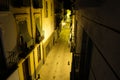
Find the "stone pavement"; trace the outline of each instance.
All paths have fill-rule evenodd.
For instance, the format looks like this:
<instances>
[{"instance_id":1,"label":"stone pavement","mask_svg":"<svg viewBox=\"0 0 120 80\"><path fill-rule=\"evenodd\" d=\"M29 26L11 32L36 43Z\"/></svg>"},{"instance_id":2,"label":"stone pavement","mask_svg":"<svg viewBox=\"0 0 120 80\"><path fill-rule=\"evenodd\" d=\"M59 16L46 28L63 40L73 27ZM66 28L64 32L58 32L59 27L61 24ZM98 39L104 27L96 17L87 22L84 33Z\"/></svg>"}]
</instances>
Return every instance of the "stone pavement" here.
<instances>
[{"instance_id":1,"label":"stone pavement","mask_svg":"<svg viewBox=\"0 0 120 80\"><path fill-rule=\"evenodd\" d=\"M45 63L40 70L40 75L41 79L39 80L70 80L71 63L72 59L72 53L71 55L70 50L68 46L68 41L64 40L65 39L60 38L56 44L54 46L48 55Z\"/></svg>"}]
</instances>

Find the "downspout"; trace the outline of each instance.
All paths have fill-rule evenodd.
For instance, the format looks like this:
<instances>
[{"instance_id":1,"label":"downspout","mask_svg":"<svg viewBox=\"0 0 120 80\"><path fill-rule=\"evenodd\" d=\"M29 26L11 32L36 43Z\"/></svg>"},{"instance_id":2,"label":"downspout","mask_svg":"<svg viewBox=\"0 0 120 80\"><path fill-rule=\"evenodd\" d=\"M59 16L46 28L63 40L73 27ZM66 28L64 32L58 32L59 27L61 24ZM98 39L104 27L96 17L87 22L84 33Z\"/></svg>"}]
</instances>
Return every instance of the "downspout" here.
<instances>
[{"instance_id":1,"label":"downspout","mask_svg":"<svg viewBox=\"0 0 120 80\"><path fill-rule=\"evenodd\" d=\"M32 37L33 41L33 45L35 45L35 41L33 35L33 22L32 24L33 20L32 18L33 12L32 11L33 5L32 4L32 0L30 0L30 14L31 26ZM36 71L35 58L35 54L33 49L33 55L34 67L34 78L36 78Z\"/></svg>"}]
</instances>

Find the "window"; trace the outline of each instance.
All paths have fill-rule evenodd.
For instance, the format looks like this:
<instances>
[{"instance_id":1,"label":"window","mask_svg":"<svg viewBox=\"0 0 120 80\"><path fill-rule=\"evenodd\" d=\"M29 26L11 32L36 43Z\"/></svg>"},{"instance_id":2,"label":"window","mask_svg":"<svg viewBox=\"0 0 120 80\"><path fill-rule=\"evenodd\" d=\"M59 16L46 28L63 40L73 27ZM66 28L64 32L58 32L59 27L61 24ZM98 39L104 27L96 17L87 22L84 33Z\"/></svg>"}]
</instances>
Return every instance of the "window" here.
<instances>
[{"instance_id":1,"label":"window","mask_svg":"<svg viewBox=\"0 0 120 80\"><path fill-rule=\"evenodd\" d=\"M29 56L22 64L23 70L24 80L31 80L30 71L29 67L30 65L30 61Z\"/></svg>"},{"instance_id":2,"label":"window","mask_svg":"<svg viewBox=\"0 0 120 80\"><path fill-rule=\"evenodd\" d=\"M25 7L30 6L30 0L11 0L11 5L14 7Z\"/></svg>"},{"instance_id":3,"label":"window","mask_svg":"<svg viewBox=\"0 0 120 80\"><path fill-rule=\"evenodd\" d=\"M48 43L48 45L46 47L46 54L47 56L50 51L50 43Z\"/></svg>"},{"instance_id":4,"label":"window","mask_svg":"<svg viewBox=\"0 0 120 80\"><path fill-rule=\"evenodd\" d=\"M8 11L9 9L9 0L0 0L0 11Z\"/></svg>"},{"instance_id":5,"label":"window","mask_svg":"<svg viewBox=\"0 0 120 80\"><path fill-rule=\"evenodd\" d=\"M30 23L30 19L27 18L29 18L28 15L16 15L17 26L18 30L18 39L19 37L18 42L20 49L21 50L25 52L26 52L31 49L31 48L33 45L33 40L31 36L30 37L31 28ZM29 29L29 30L28 31L28 29Z\"/></svg>"},{"instance_id":6,"label":"window","mask_svg":"<svg viewBox=\"0 0 120 80\"><path fill-rule=\"evenodd\" d=\"M45 1L45 17L48 17L48 3L49 2Z\"/></svg>"},{"instance_id":7,"label":"window","mask_svg":"<svg viewBox=\"0 0 120 80\"><path fill-rule=\"evenodd\" d=\"M35 20L36 32L36 38L35 39L36 43L40 43L41 39L42 41L44 37L44 33L42 29L42 19L41 14L35 14L34 17L35 15Z\"/></svg>"},{"instance_id":8,"label":"window","mask_svg":"<svg viewBox=\"0 0 120 80\"><path fill-rule=\"evenodd\" d=\"M42 8L43 7L42 2L42 0L33 0L33 7L36 8Z\"/></svg>"},{"instance_id":9,"label":"window","mask_svg":"<svg viewBox=\"0 0 120 80\"><path fill-rule=\"evenodd\" d=\"M37 50L38 62L41 60L41 51L40 44L37 48Z\"/></svg>"},{"instance_id":10,"label":"window","mask_svg":"<svg viewBox=\"0 0 120 80\"><path fill-rule=\"evenodd\" d=\"M40 19L38 17L35 19L36 27L36 43L39 43L40 41L41 34L40 31L41 33L40 24Z\"/></svg>"},{"instance_id":11,"label":"window","mask_svg":"<svg viewBox=\"0 0 120 80\"><path fill-rule=\"evenodd\" d=\"M51 17L52 15L53 10L52 12L53 9L52 10L53 6L52 8L52 2L51 5Z\"/></svg>"}]
</instances>

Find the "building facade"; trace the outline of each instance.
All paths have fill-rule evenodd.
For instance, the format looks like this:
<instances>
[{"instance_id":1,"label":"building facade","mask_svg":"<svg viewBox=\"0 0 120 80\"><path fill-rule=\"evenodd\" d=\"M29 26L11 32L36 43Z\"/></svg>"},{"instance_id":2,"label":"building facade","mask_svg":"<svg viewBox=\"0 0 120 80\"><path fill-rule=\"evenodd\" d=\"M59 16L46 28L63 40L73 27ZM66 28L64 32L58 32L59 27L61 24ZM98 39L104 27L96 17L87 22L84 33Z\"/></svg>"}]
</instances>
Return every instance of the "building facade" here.
<instances>
[{"instance_id":1,"label":"building facade","mask_svg":"<svg viewBox=\"0 0 120 80\"><path fill-rule=\"evenodd\" d=\"M0 63L2 63L2 65L0 68L0 78L4 80L35 80L39 78L40 76L39 71L42 65L43 65L48 54L55 42L55 34L54 15L54 1L52 0L2 0L0 3L1 8L0 9L0 24L1 46L0 44L1 52L0 51L1 58Z\"/></svg>"},{"instance_id":2,"label":"building facade","mask_svg":"<svg viewBox=\"0 0 120 80\"><path fill-rule=\"evenodd\" d=\"M120 17L119 16L120 10L119 5L120 1L118 0L71 0L75 2L73 4L74 9L74 13L75 19L74 17L75 25L75 33L75 49L73 52L73 63L71 75L71 80L119 80L120 78L120 58L119 60L120 52L120 42L119 44L120 38L120 27L119 21Z\"/></svg>"}]
</instances>

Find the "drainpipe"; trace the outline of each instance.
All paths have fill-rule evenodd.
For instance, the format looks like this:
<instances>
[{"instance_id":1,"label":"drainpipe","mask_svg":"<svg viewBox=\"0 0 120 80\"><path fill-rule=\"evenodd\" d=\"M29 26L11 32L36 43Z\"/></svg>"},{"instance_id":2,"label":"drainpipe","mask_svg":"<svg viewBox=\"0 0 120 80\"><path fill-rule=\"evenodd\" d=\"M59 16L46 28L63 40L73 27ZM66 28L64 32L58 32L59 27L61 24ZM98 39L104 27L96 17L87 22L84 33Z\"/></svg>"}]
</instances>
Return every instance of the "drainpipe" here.
<instances>
[{"instance_id":1,"label":"drainpipe","mask_svg":"<svg viewBox=\"0 0 120 80\"><path fill-rule=\"evenodd\" d=\"M33 13L32 10L33 6L32 8L33 4L32 6L32 0L30 0L30 14L31 26L32 37L33 41L33 45L35 45L35 41L33 35L33 22L32 24L33 20L32 17ZM33 55L34 67L34 77L36 80L36 71L35 58L35 54L33 49Z\"/></svg>"}]
</instances>

